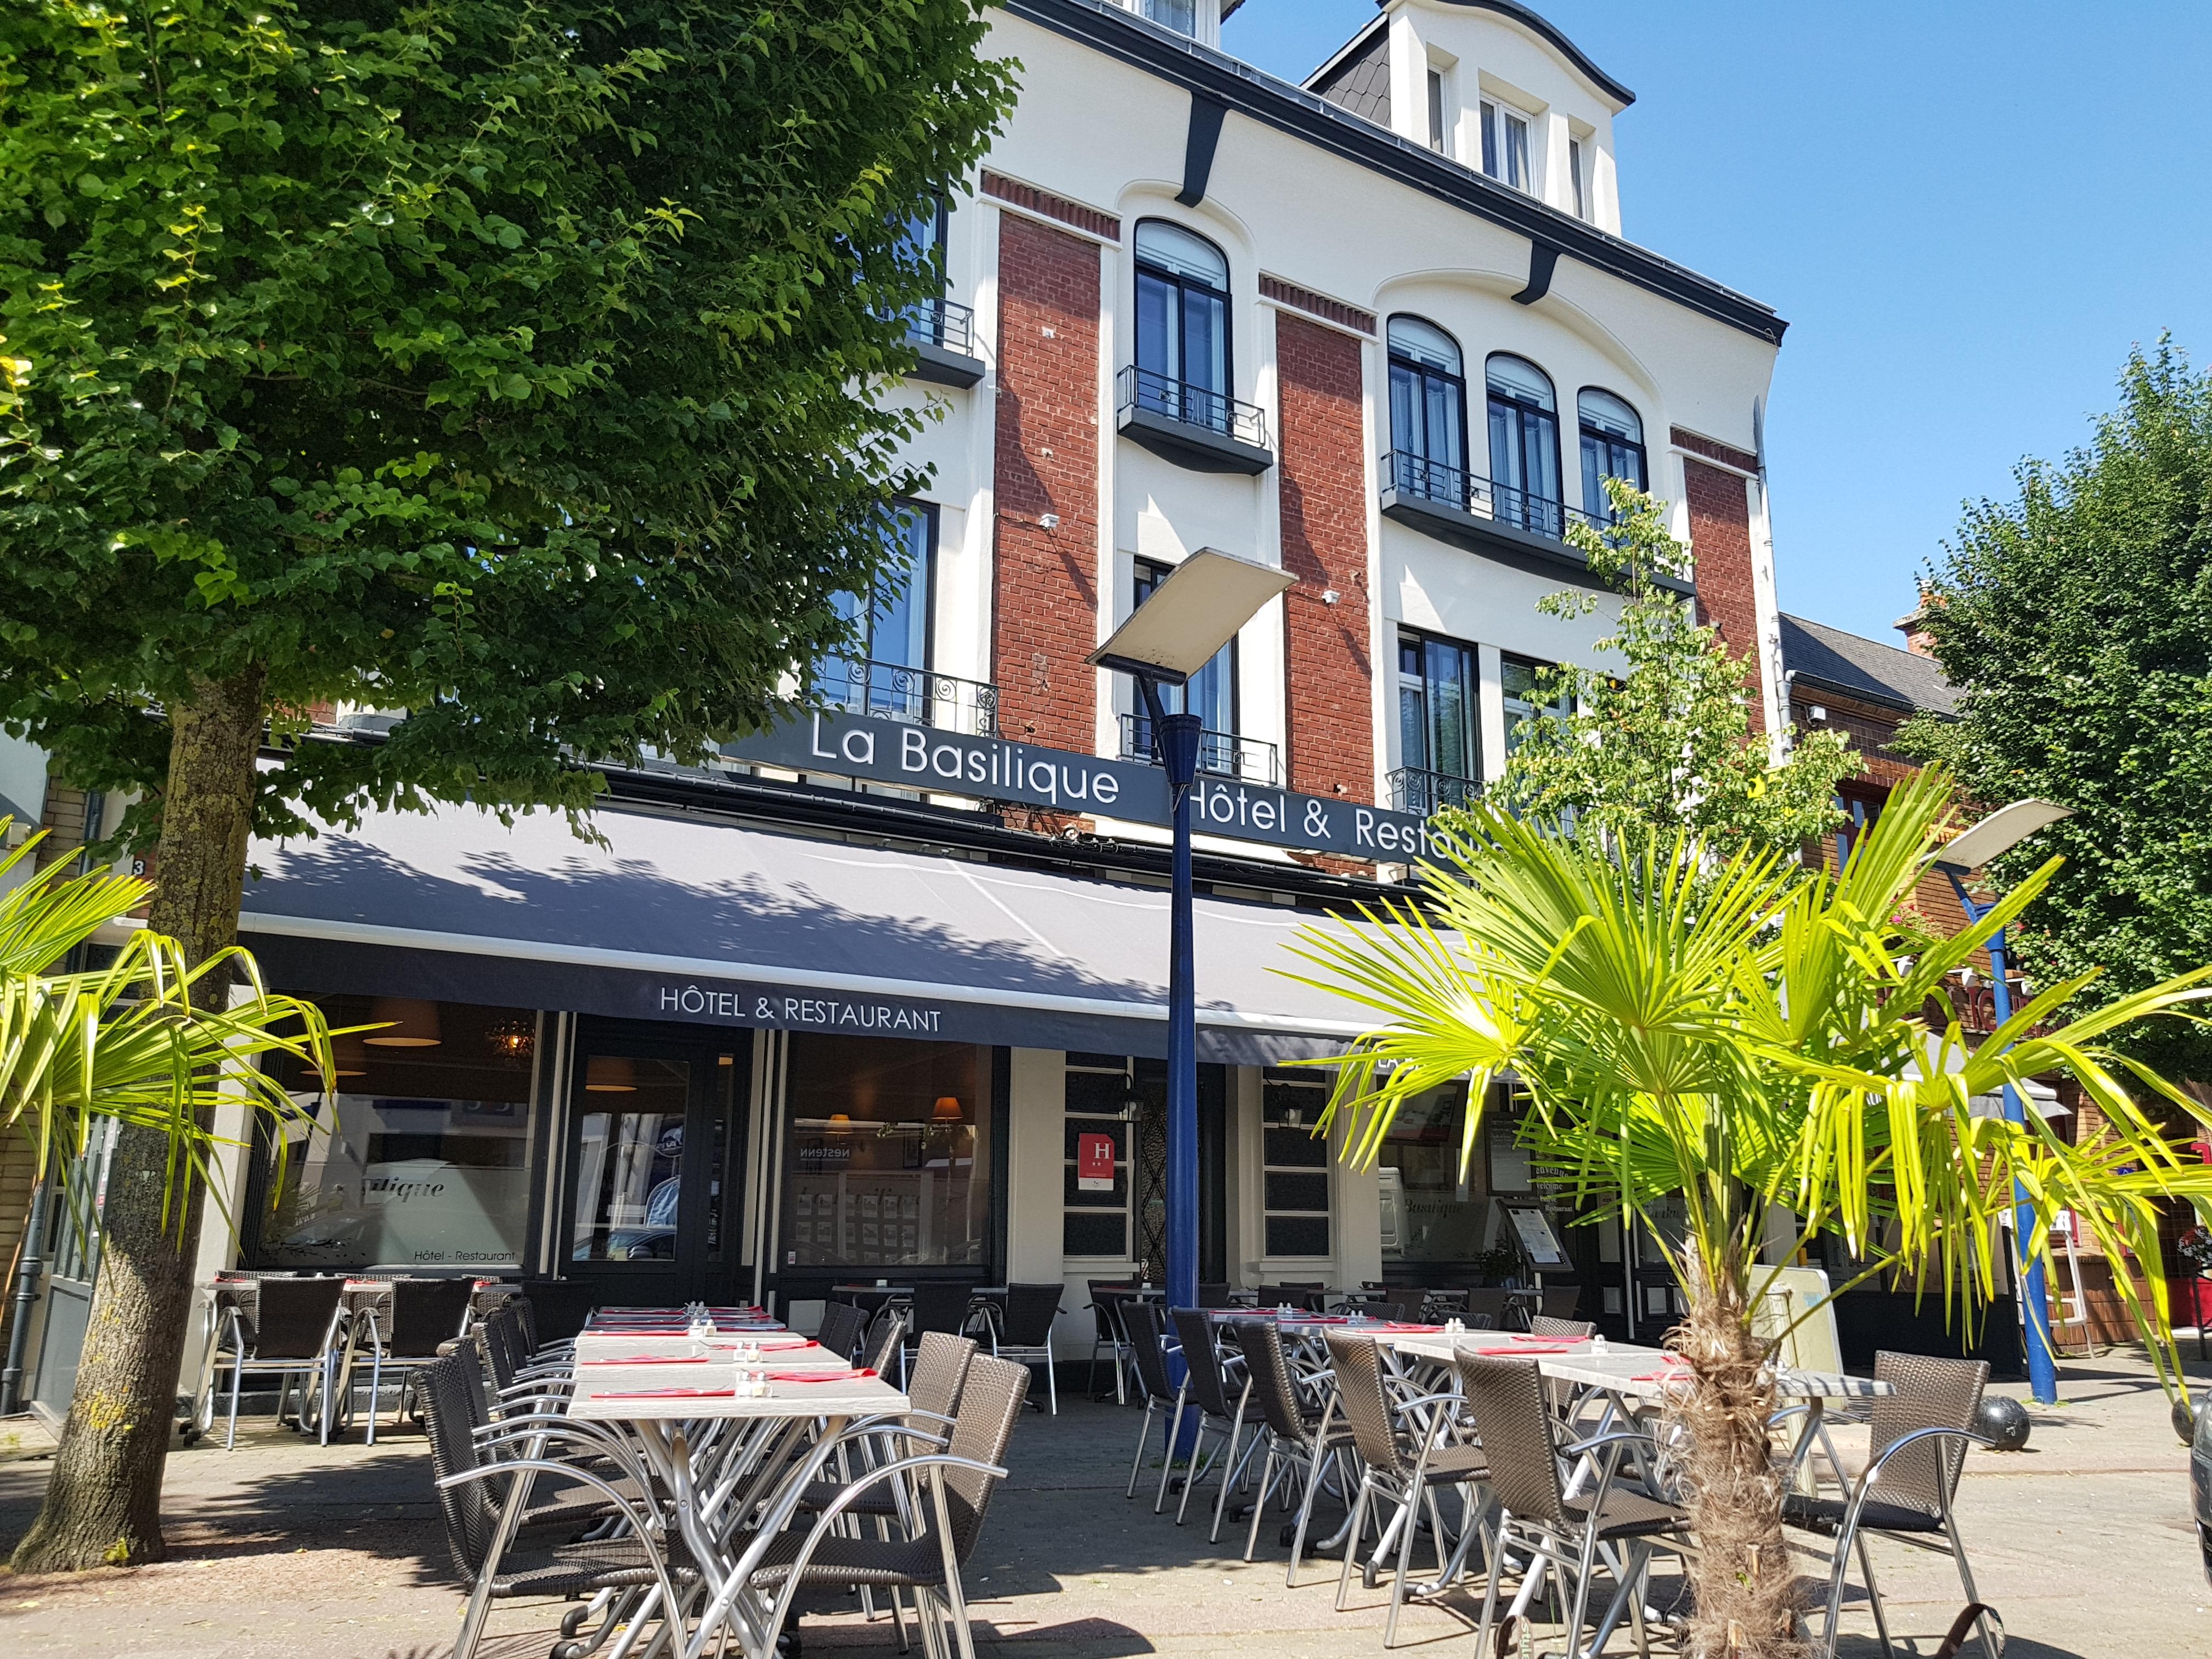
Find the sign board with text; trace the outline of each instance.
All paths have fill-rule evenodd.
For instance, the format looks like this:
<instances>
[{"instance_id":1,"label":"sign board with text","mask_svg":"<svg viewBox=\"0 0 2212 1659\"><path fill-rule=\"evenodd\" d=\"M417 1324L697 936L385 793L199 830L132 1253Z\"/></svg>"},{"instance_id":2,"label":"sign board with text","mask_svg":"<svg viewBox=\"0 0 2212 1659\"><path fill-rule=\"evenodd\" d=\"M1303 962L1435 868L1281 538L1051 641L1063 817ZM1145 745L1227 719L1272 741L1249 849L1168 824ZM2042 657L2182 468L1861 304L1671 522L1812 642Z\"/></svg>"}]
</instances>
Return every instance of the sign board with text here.
<instances>
[{"instance_id":1,"label":"sign board with text","mask_svg":"<svg viewBox=\"0 0 2212 1659\"><path fill-rule=\"evenodd\" d=\"M805 772L830 774L922 790L1164 826L1171 822L1170 791L1158 767L944 730L884 716L801 710L777 726L724 746L731 757ZM1193 829L1199 833L1385 863L1413 863L1431 854L1425 821L1416 815L1226 778L1200 775L1193 790Z\"/></svg>"}]
</instances>

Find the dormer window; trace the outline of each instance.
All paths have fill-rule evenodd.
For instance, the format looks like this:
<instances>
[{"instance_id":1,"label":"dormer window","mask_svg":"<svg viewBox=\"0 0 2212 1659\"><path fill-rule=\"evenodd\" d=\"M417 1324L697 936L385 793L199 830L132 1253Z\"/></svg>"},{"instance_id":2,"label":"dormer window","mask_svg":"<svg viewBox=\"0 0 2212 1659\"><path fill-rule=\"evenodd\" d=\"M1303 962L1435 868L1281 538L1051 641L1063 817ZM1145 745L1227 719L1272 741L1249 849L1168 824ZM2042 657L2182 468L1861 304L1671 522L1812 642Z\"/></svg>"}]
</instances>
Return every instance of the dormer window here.
<instances>
[{"instance_id":1,"label":"dormer window","mask_svg":"<svg viewBox=\"0 0 2212 1659\"><path fill-rule=\"evenodd\" d=\"M1151 21L1184 35L1194 38L1197 34L1197 0L1119 0L1124 7Z\"/></svg>"},{"instance_id":2,"label":"dormer window","mask_svg":"<svg viewBox=\"0 0 2212 1659\"><path fill-rule=\"evenodd\" d=\"M1570 138L1568 149L1568 159L1573 213L1578 218L1587 220L1590 217L1588 205L1589 190L1586 169L1586 155L1584 143L1579 138Z\"/></svg>"},{"instance_id":3,"label":"dormer window","mask_svg":"<svg viewBox=\"0 0 2212 1659\"><path fill-rule=\"evenodd\" d=\"M1429 145L1431 149L1448 157L1452 154L1449 127L1448 124L1444 78L1442 72L1432 67L1426 71L1426 84L1429 130Z\"/></svg>"},{"instance_id":4,"label":"dormer window","mask_svg":"<svg viewBox=\"0 0 2212 1659\"><path fill-rule=\"evenodd\" d=\"M1480 104L1483 173L1519 191L1531 190L1530 136L1531 118L1522 112L1486 97Z\"/></svg>"}]
</instances>

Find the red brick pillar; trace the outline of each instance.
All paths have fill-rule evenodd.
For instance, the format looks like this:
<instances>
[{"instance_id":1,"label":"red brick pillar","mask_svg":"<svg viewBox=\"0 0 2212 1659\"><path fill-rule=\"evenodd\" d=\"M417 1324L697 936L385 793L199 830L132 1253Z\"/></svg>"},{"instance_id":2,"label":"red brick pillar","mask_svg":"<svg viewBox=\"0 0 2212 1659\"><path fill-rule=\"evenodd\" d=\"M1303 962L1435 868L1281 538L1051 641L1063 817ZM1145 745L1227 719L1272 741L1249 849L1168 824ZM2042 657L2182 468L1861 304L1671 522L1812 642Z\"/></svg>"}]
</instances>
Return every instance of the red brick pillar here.
<instances>
[{"instance_id":1,"label":"red brick pillar","mask_svg":"<svg viewBox=\"0 0 2212 1659\"><path fill-rule=\"evenodd\" d=\"M1371 802L1374 792L1372 665L1370 649L1361 345L1346 335L1277 311L1275 325L1280 410L1279 480L1283 564L1298 583L1285 595L1290 787L1308 793ZM1333 590L1340 598L1332 605L1322 596Z\"/></svg>"},{"instance_id":2,"label":"red brick pillar","mask_svg":"<svg viewBox=\"0 0 2212 1659\"><path fill-rule=\"evenodd\" d=\"M1098 504L1100 256L1097 245L1010 213L1001 216L999 283L998 390L996 406L994 666L1001 732L1011 738L1089 753L1097 748L1096 672L1083 660L1096 644L1100 604ZM1050 529L1040 520L1058 515Z\"/></svg>"},{"instance_id":3,"label":"red brick pillar","mask_svg":"<svg viewBox=\"0 0 2212 1659\"><path fill-rule=\"evenodd\" d=\"M1717 628L1732 653L1750 659L1746 677L1753 731L1765 731L1759 660L1758 614L1747 480L1738 473L1686 457L1683 463L1691 542L1694 552L1696 604L1700 622Z\"/></svg>"}]
</instances>

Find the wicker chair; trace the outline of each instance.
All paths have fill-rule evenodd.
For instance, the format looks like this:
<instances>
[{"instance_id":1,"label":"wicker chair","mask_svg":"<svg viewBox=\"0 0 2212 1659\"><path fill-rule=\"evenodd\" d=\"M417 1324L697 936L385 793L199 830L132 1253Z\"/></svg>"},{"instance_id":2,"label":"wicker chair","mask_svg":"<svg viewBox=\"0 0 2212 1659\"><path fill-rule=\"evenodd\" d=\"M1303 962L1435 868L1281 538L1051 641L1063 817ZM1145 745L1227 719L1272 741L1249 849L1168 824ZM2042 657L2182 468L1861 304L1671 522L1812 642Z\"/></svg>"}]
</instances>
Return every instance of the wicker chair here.
<instances>
[{"instance_id":1,"label":"wicker chair","mask_svg":"<svg viewBox=\"0 0 2212 1659\"><path fill-rule=\"evenodd\" d=\"M757 1654L771 1653L799 1589L811 1585L911 1591L921 1619L930 1619L935 1607L950 1621L963 1659L973 1659L973 1644L959 1571L975 1550L993 1493L1005 1474L1004 1456L1030 1380L1026 1366L980 1355L969 1363L957 1412L945 1451L899 1459L856 1480L806 1529L775 1530L781 1518L772 1512L760 1538L738 1565L746 1589L774 1603L759 1626ZM923 1528L904 1539L856 1539L839 1530L839 1520L878 1486L924 1476L927 1501ZM719 1621L732 1590L726 1588L702 1628Z\"/></svg>"},{"instance_id":2,"label":"wicker chair","mask_svg":"<svg viewBox=\"0 0 2212 1659\"><path fill-rule=\"evenodd\" d=\"M1568 1610L1565 1649L1570 1653L1600 1653L1625 1613L1632 1623L1639 1651L1645 1651L1642 1589L1653 1550L1663 1540L1680 1540L1691 1520L1683 1508L1615 1485L1623 1451L1650 1443L1642 1434L1620 1430L1559 1447L1544 1378L1534 1360L1462 1354L1454 1361L1488 1461L1492 1497L1502 1510L1477 1634L1476 1652L1488 1653L1504 1575L1514 1556L1527 1556L1527 1568L1515 1611L1524 1605L1542 1575L1550 1573ZM1601 1565L1616 1577L1616 1589L1586 1647L1582 1641L1594 1579ZM1598 1460L1597 1479L1586 1492L1570 1498L1562 1488L1561 1457ZM1500 1632L1498 1651L1508 1650L1507 1632Z\"/></svg>"},{"instance_id":3,"label":"wicker chair","mask_svg":"<svg viewBox=\"0 0 2212 1659\"><path fill-rule=\"evenodd\" d=\"M1512 1293L1504 1289L1491 1287L1473 1287L1467 1291L1466 1309L1462 1317L1469 1329L1496 1329L1503 1327Z\"/></svg>"},{"instance_id":4,"label":"wicker chair","mask_svg":"<svg viewBox=\"0 0 2212 1659\"><path fill-rule=\"evenodd\" d=\"M1785 1524L1835 1540L1821 1653L1833 1655L1849 1559L1856 1547L1882 1652L1893 1652L1885 1612L1866 1542L1869 1532L1928 1546L1939 1535L1952 1556L1985 1654L2001 1654L2004 1632L1996 1613L1980 1601L1952 1508L1967 1445L1992 1443L1972 1431L1990 1372L1986 1362L1881 1352L1875 1357L1875 1377L1896 1388L1875 1401L1868 1465L1856 1484L1840 1498L1786 1493L1783 1503Z\"/></svg>"},{"instance_id":5,"label":"wicker chair","mask_svg":"<svg viewBox=\"0 0 2212 1659\"><path fill-rule=\"evenodd\" d=\"M1235 1327L1246 1361L1252 1396L1261 1412L1266 1439L1258 1495L1254 1504L1243 1559L1249 1562L1254 1557L1260 1523L1280 1463L1285 1489L1294 1480L1301 1488L1285 1586L1293 1584L1312 1510L1328 1460L1349 1443L1350 1431L1336 1417L1334 1401L1316 1407L1306 1396L1276 1325L1271 1321L1241 1322Z\"/></svg>"},{"instance_id":6,"label":"wicker chair","mask_svg":"<svg viewBox=\"0 0 2212 1659\"><path fill-rule=\"evenodd\" d=\"M1463 1487L1463 1528L1474 1528L1487 1506L1477 1495L1490 1476L1482 1446L1449 1440L1445 1413L1432 1419L1423 1413L1455 1403L1456 1395L1445 1392L1393 1401L1374 1340L1334 1330L1325 1337L1338 1387L1337 1400L1363 1469L1347 1530L1335 1606L1341 1612L1370 1507L1384 1501L1395 1506L1367 1564L1364 1581L1373 1585L1386 1550L1395 1558L1395 1571L1383 1644L1392 1648L1422 1510L1426 1510L1436 1547L1440 1589L1452 1570L1443 1553L1447 1533L1435 1494L1441 1486Z\"/></svg>"},{"instance_id":7,"label":"wicker chair","mask_svg":"<svg viewBox=\"0 0 2212 1659\"><path fill-rule=\"evenodd\" d=\"M1536 1336L1573 1341L1587 1341L1594 1336L1596 1328L1594 1322L1540 1315L1532 1317L1529 1322L1529 1332Z\"/></svg>"},{"instance_id":8,"label":"wicker chair","mask_svg":"<svg viewBox=\"0 0 2212 1659\"><path fill-rule=\"evenodd\" d=\"M297 1422L304 1433L309 1400L316 1401L320 1442L326 1444L333 1425L342 1333L344 1326L343 1278L332 1276L302 1279L267 1277L258 1281L255 1316L250 1324L235 1300L227 1306L209 1365L210 1391L199 1420L201 1427L211 1426L216 1373L227 1361L232 1371L227 1447L234 1446L242 1378L248 1370L277 1376L277 1420L282 1424L287 1398L296 1380L301 1391Z\"/></svg>"},{"instance_id":9,"label":"wicker chair","mask_svg":"<svg viewBox=\"0 0 2212 1659\"><path fill-rule=\"evenodd\" d=\"M840 1302L826 1304L815 1339L822 1346L850 1363L869 1328L866 1316L854 1304Z\"/></svg>"},{"instance_id":10,"label":"wicker chair","mask_svg":"<svg viewBox=\"0 0 2212 1659\"><path fill-rule=\"evenodd\" d=\"M901 1310L887 1304L878 1311L866 1334L861 1346L860 1364L875 1373L887 1376L893 1357L900 1358L902 1383L906 1376L904 1350L905 1324Z\"/></svg>"},{"instance_id":11,"label":"wicker chair","mask_svg":"<svg viewBox=\"0 0 2212 1659\"><path fill-rule=\"evenodd\" d=\"M375 1444L383 1376L387 1366L398 1373L402 1380L394 1422L405 1415L410 1385L417 1372L440 1357L441 1348L465 1333L471 1317L471 1281L466 1279L400 1279L392 1281L389 1338L374 1306L364 1310L356 1318L372 1350L367 1443Z\"/></svg>"},{"instance_id":12,"label":"wicker chair","mask_svg":"<svg viewBox=\"0 0 2212 1659\"><path fill-rule=\"evenodd\" d=\"M1170 1313L1181 1347L1185 1377L1176 1395L1173 1419L1178 1433L1185 1408L1195 1408L1200 1415L1176 1515L1176 1525L1183 1524L1191 1495L1209 1471L1218 1468L1222 1474L1210 1537L1217 1541L1230 1486L1237 1472L1237 1451L1244 1430L1254 1424L1249 1376L1240 1383L1231 1379L1216 1345L1210 1316L1205 1310L1177 1309ZM1200 1455L1207 1432L1217 1435L1215 1455L1200 1463ZM1172 1458L1164 1460L1162 1486L1163 1497Z\"/></svg>"},{"instance_id":13,"label":"wicker chair","mask_svg":"<svg viewBox=\"0 0 2212 1659\"><path fill-rule=\"evenodd\" d=\"M420 1377L435 1488L456 1573L474 1588L453 1659L472 1659L492 1601L533 1597L602 1596L607 1611L597 1637L575 1650L587 1652L621 1623L663 1619L679 1610L699 1576L675 1538L666 1539L641 1494L651 1489L641 1468L633 1468L614 1437L592 1433L589 1425L533 1422L529 1431L536 1454L502 1460L489 1455L471 1410L467 1353L459 1351L423 1367ZM520 1528L503 1540L501 1510L507 1481L550 1474L590 1492L595 1508L622 1516L628 1531L618 1539L537 1547ZM567 1463L549 1454L564 1442L591 1456L592 1463ZM608 1461L620 1468L627 1480L602 1470Z\"/></svg>"},{"instance_id":14,"label":"wicker chair","mask_svg":"<svg viewBox=\"0 0 2212 1659\"><path fill-rule=\"evenodd\" d=\"M992 1348L995 1356L1042 1368L1048 1386L1046 1393L1049 1413L1057 1416L1055 1364L1052 1344L1053 1325L1060 1310L1061 1285L1057 1283L1009 1284L1003 1314L992 1323Z\"/></svg>"}]
</instances>

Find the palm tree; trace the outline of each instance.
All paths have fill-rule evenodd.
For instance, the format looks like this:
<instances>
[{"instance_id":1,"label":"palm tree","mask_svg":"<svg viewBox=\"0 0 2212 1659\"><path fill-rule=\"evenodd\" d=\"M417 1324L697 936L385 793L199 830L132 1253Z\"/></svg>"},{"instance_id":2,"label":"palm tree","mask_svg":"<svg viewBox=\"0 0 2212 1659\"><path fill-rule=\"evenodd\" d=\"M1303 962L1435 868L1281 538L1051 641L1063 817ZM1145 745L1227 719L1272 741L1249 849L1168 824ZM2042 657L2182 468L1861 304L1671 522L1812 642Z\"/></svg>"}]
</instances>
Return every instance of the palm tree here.
<instances>
[{"instance_id":1,"label":"palm tree","mask_svg":"<svg viewBox=\"0 0 2212 1659\"><path fill-rule=\"evenodd\" d=\"M1510 1069L1528 1092L1531 1148L1550 1181L1587 1216L1645 1222L1680 1288L1688 1313L1672 1338L1691 1375L1676 1411L1693 1448L1685 1479L1700 1541L1692 1650L1708 1658L1772 1659L1796 1653L1795 1595L1767 1432L1776 1396L1768 1342L1754 1332L1771 1217L1805 1243L1836 1233L1868 1270L1941 1285L1946 1307L1969 1319L1995 1296L1997 1224L2017 1182L2044 1218L2071 1208L2116 1261L2131 1255L2149 1286L2113 1276L2166 1376L2179 1383L2165 1309L2157 1201L2180 1198L2212 1209L2212 1176L2144 1105L2154 1096L2192 1124L2201 1111L2179 1090L2106 1045L2114 1032L2151 1016L2188 1018L2210 968L2084 1012L2067 1008L2087 977L2049 987L1979 1042L1970 1042L1946 993L1947 979L2037 896L2058 866L2054 860L1964 933L1934 935L1910 919L1910 899L1951 823L1951 782L1932 769L1898 788L1839 872L1812 871L1771 852L1721 858L1686 836L1611 842L1482 810L1426 878L1424 903L1387 905L1360 924L1307 929L1298 951L1318 972L1300 978L1360 1003L1381 1021L1340 1060L1328 1121L1344 1122L1346 1159L1370 1166L1399 1103L1441 1083L1469 1079L1461 1166L1476 1146L1488 1083ZM1974 1111L1974 1098L2054 1070L2071 1074L2107 1121L2097 1136L2070 1146L2035 1114L2022 1126ZM1680 1203L1680 1243L1650 1223L1662 1196Z\"/></svg>"},{"instance_id":2,"label":"palm tree","mask_svg":"<svg viewBox=\"0 0 2212 1659\"><path fill-rule=\"evenodd\" d=\"M167 1134L171 1150L161 1217L182 1238L195 1212L190 1199L226 1145L217 1115L227 1106L284 1118L301 1113L277 1079L252 1062L274 1050L289 1053L327 1076L331 1065L329 1030L313 1005L267 992L249 955L234 948L188 969L179 942L140 928L128 935L106 965L56 971L75 949L146 901L150 884L103 867L76 876L58 863L0 894L0 1127L32 1142L42 1176L61 1155L82 1155L103 1121L149 1127ZM97 1538L90 1559L131 1528L158 1535L159 1480L149 1492L97 1492L87 1502L54 1503L56 1492L74 1492L68 1452L87 1435L149 1433L166 1443L169 1424L133 1425L81 1396L72 1401L71 1418L95 1426L64 1438L46 1505L14 1559L25 1570L71 1554L62 1544ZM245 980L244 993L217 1011L193 1004L193 988L210 975ZM173 1345L145 1344L135 1332L93 1333L144 1349L135 1362L174 1375L179 1359ZM0 886L30 858L41 837L34 836L0 860Z\"/></svg>"}]
</instances>

